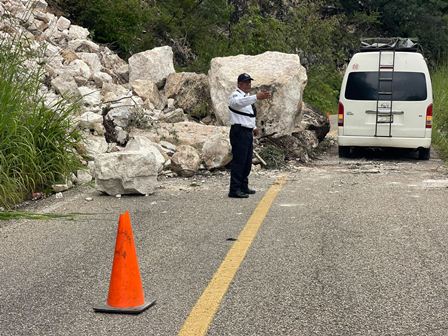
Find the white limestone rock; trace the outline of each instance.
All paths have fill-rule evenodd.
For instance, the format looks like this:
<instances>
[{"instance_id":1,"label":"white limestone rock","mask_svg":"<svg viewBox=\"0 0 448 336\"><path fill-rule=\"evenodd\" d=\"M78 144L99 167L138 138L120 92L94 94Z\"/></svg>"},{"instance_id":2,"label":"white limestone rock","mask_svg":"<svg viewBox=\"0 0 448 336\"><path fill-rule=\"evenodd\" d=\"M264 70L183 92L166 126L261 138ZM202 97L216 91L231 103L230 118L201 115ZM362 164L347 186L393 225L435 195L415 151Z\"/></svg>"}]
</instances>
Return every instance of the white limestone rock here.
<instances>
[{"instance_id":1,"label":"white limestone rock","mask_svg":"<svg viewBox=\"0 0 448 336\"><path fill-rule=\"evenodd\" d=\"M83 114L79 117L78 118L78 127L82 129L93 130L95 130L100 124L102 127L103 120L103 116L99 114L89 111Z\"/></svg>"},{"instance_id":2,"label":"white limestone rock","mask_svg":"<svg viewBox=\"0 0 448 336\"><path fill-rule=\"evenodd\" d=\"M62 16L57 20L56 25L57 27L60 31L67 30L70 28L71 22L70 20Z\"/></svg>"},{"instance_id":3,"label":"white limestone rock","mask_svg":"<svg viewBox=\"0 0 448 336\"><path fill-rule=\"evenodd\" d=\"M87 106L97 106L101 104L101 94L99 90L90 88L88 87L83 86L78 88L82 98L82 102Z\"/></svg>"},{"instance_id":4,"label":"white limestone rock","mask_svg":"<svg viewBox=\"0 0 448 336\"><path fill-rule=\"evenodd\" d=\"M174 110L163 114L159 117L159 120L163 122L170 123L186 122L188 119L187 115L184 113L183 109L179 108L178 108Z\"/></svg>"},{"instance_id":5,"label":"white limestone rock","mask_svg":"<svg viewBox=\"0 0 448 336\"><path fill-rule=\"evenodd\" d=\"M51 82L52 87L54 88L56 92L64 96L78 96L79 94L78 86L72 76L65 74L66 75L61 75L53 79Z\"/></svg>"},{"instance_id":6,"label":"white limestone rock","mask_svg":"<svg viewBox=\"0 0 448 336\"><path fill-rule=\"evenodd\" d=\"M125 148L125 151L141 152L151 152L154 156L156 161L157 167L158 172L161 172L166 163L169 159L169 158L158 145L147 138L143 136L135 136L129 140Z\"/></svg>"},{"instance_id":7,"label":"white limestone rock","mask_svg":"<svg viewBox=\"0 0 448 336\"><path fill-rule=\"evenodd\" d=\"M117 107L110 110L106 116L107 121L108 120L112 120L115 125L120 127L125 128L128 126L132 113L131 109L133 108L128 106L124 106L122 107Z\"/></svg>"},{"instance_id":8,"label":"white limestone rock","mask_svg":"<svg viewBox=\"0 0 448 336\"><path fill-rule=\"evenodd\" d=\"M131 85L137 80L148 80L156 84L160 81L165 79L170 74L175 72L173 60L173 52L171 47L167 46L163 46L135 54L129 58L129 81Z\"/></svg>"},{"instance_id":9,"label":"white limestone rock","mask_svg":"<svg viewBox=\"0 0 448 336\"><path fill-rule=\"evenodd\" d=\"M228 97L236 87L237 78L240 73L247 72L255 79L252 83L253 93L263 88L272 92L272 99L257 102L257 124L265 134L290 135L295 125L301 121L301 109L303 97L303 91L307 82L306 70L300 63L299 55L276 52L266 52L260 55L252 56L241 55L235 56L214 58L211 62L211 67L208 74L210 86L210 92L216 118L220 124L227 125L229 120L228 103Z\"/></svg>"},{"instance_id":10,"label":"white limestone rock","mask_svg":"<svg viewBox=\"0 0 448 336\"><path fill-rule=\"evenodd\" d=\"M98 87L103 89L104 83L112 83L113 81L112 77L108 74L105 72L97 72L93 74L92 78L97 86Z\"/></svg>"},{"instance_id":11,"label":"white limestone rock","mask_svg":"<svg viewBox=\"0 0 448 336\"><path fill-rule=\"evenodd\" d=\"M149 152L138 152L124 151L122 152L109 153L100 155L95 159L96 189L112 196L120 194L141 194L146 195L153 194L157 185L157 177L158 173L156 160L153 154Z\"/></svg>"},{"instance_id":12,"label":"white limestone rock","mask_svg":"<svg viewBox=\"0 0 448 336\"><path fill-rule=\"evenodd\" d=\"M176 153L172 156L171 161L171 169L180 176L186 177L190 177L194 175L198 172L200 165L201 161L200 156L198 152L194 147L187 145L182 145L177 148Z\"/></svg>"},{"instance_id":13,"label":"white limestone rock","mask_svg":"<svg viewBox=\"0 0 448 336\"><path fill-rule=\"evenodd\" d=\"M206 168L210 170L224 167L232 160L232 156L230 142L228 136L225 136L217 134L205 142L202 149L202 160L204 161Z\"/></svg>"},{"instance_id":14,"label":"white limestone rock","mask_svg":"<svg viewBox=\"0 0 448 336\"><path fill-rule=\"evenodd\" d=\"M88 160L92 160L94 159L99 155L107 152L108 148L108 144L103 136L100 136L86 135L84 139L83 144L81 144L82 155L84 155Z\"/></svg>"},{"instance_id":15,"label":"white limestone rock","mask_svg":"<svg viewBox=\"0 0 448 336\"><path fill-rule=\"evenodd\" d=\"M88 29L85 28L77 25L71 25L69 29L68 35L68 39L71 40L86 40L90 33L89 33Z\"/></svg>"},{"instance_id":16,"label":"white limestone rock","mask_svg":"<svg viewBox=\"0 0 448 336\"><path fill-rule=\"evenodd\" d=\"M93 179L92 175L91 174L88 170L77 170L76 175L76 179L78 184L86 184L92 181Z\"/></svg>"},{"instance_id":17,"label":"white limestone rock","mask_svg":"<svg viewBox=\"0 0 448 336\"><path fill-rule=\"evenodd\" d=\"M32 2L32 6L33 12L37 10L38 11L46 12L45 11L47 10L48 6L47 2L43 0L35 0Z\"/></svg>"},{"instance_id":18,"label":"white limestone rock","mask_svg":"<svg viewBox=\"0 0 448 336\"><path fill-rule=\"evenodd\" d=\"M159 109L163 109L166 104L166 98L160 94L156 85L154 82L147 80L135 80L131 85L133 90L138 96L142 98L144 102L148 101L153 104L155 108Z\"/></svg>"},{"instance_id":19,"label":"white limestone rock","mask_svg":"<svg viewBox=\"0 0 448 336\"><path fill-rule=\"evenodd\" d=\"M91 41L87 40L79 39L74 39L76 40L72 40L68 41L68 48L76 52L86 52L95 53L99 52L100 48L99 45Z\"/></svg>"},{"instance_id":20,"label":"white limestone rock","mask_svg":"<svg viewBox=\"0 0 448 336\"><path fill-rule=\"evenodd\" d=\"M99 58L97 54L93 53L91 53L80 52L75 54L88 65L90 69L92 74L100 72L102 70L102 66Z\"/></svg>"}]
</instances>

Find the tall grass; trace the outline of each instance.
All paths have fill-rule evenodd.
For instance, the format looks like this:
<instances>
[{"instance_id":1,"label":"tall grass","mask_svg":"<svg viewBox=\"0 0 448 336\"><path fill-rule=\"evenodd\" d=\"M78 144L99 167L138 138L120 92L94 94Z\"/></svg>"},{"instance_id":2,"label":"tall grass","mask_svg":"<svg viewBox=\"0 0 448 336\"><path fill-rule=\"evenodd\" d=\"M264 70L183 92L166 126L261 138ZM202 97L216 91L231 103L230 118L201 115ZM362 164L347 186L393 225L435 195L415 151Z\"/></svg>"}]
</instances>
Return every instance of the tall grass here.
<instances>
[{"instance_id":1,"label":"tall grass","mask_svg":"<svg viewBox=\"0 0 448 336\"><path fill-rule=\"evenodd\" d=\"M74 104L61 100L55 103L51 108L46 106L44 98L40 91L44 76L42 51L33 47L24 37L20 36L9 39L2 39L0 43L0 206L9 208L13 205L26 199L31 192L44 190L56 182L64 180L69 173L78 167L78 161L73 148L79 139L79 133L73 126L71 117L77 108Z\"/></svg>"},{"instance_id":2,"label":"tall grass","mask_svg":"<svg viewBox=\"0 0 448 336\"><path fill-rule=\"evenodd\" d=\"M434 102L433 121L433 143L437 149L442 158L446 160L448 159L448 90L448 63L439 65L432 73L431 76L433 87Z\"/></svg>"}]
</instances>

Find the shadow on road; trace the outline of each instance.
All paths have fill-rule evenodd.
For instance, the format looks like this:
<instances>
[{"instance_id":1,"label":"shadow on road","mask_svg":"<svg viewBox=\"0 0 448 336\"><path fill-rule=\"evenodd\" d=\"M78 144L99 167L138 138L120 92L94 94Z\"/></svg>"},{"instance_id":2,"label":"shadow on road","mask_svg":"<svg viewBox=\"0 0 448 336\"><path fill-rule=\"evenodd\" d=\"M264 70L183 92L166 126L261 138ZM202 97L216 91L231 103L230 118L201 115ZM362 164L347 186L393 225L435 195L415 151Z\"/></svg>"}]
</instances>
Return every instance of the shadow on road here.
<instances>
[{"instance_id":1,"label":"shadow on road","mask_svg":"<svg viewBox=\"0 0 448 336\"><path fill-rule=\"evenodd\" d=\"M368 148L356 147L351 149L350 156L347 158L354 159L358 159L377 160L388 161L392 160L397 161L423 161L418 159L418 152L417 150L401 148ZM431 157L435 157L436 153L433 151L431 151Z\"/></svg>"}]
</instances>

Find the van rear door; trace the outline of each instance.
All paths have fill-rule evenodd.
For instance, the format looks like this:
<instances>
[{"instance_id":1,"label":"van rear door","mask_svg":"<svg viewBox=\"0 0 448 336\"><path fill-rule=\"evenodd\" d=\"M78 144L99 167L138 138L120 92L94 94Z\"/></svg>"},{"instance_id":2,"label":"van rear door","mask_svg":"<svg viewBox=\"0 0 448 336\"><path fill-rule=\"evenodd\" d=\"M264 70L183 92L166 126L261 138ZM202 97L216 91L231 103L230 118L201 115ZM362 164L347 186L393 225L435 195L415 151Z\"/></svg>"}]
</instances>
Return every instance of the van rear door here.
<instances>
[{"instance_id":1,"label":"van rear door","mask_svg":"<svg viewBox=\"0 0 448 336\"><path fill-rule=\"evenodd\" d=\"M349 73L346 82L343 102L345 111L344 122L344 135L363 136L383 136L404 137L425 137L426 111L428 104L428 79L424 72L399 71L381 72L381 77L390 77L390 91L393 97L383 95L378 91L379 71L359 71Z\"/></svg>"}]
</instances>

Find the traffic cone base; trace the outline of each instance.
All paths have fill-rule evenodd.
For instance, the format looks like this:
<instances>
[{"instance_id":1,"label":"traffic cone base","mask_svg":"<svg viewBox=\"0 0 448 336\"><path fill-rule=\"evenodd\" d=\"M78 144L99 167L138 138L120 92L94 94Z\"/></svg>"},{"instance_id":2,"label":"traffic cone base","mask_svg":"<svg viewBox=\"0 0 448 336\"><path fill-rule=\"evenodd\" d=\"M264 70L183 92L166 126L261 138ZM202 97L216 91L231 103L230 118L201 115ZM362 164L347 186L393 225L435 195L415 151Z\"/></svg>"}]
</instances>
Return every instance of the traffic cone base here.
<instances>
[{"instance_id":1,"label":"traffic cone base","mask_svg":"<svg viewBox=\"0 0 448 336\"><path fill-rule=\"evenodd\" d=\"M149 302L144 299L144 294L133 236L129 212L127 211L120 215L112 269L108 297L105 304L93 308L95 312L114 313L137 314L156 304L154 300Z\"/></svg>"},{"instance_id":2,"label":"traffic cone base","mask_svg":"<svg viewBox=\"0 0 448 336\"><path fill-rule=\"evenodd\" d=\"M102 306L94 307L93 308L95 312L112 313L134 314L138 314L142 312L152 306L156 303L155 299L154 301L135 307L119 308L110 306L106 304Z\"/></svg>"}]
</instances>

